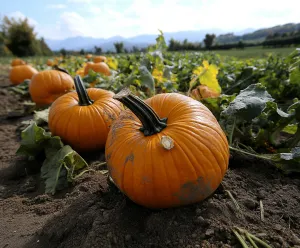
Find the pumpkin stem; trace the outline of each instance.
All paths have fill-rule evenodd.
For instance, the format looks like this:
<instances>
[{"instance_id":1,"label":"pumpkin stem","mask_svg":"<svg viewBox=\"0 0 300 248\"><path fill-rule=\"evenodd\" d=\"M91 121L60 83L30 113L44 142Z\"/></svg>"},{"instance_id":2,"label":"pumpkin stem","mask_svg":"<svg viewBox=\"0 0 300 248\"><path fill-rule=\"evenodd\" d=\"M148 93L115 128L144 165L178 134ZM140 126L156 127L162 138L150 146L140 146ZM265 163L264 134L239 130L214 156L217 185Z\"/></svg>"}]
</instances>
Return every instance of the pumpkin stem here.
<instances>
[{"instance_id":1,"label":"pumpkin stem","mask_svg":"<svg viewBox=\"0 0 300 248\"><path fill-rule=\"evenodd\" d=\"M149 136L160 132L166 127L167 127L167 118L159 118L159 117L151 107L142 100L136 96L131 93L129 89L126 88L122 90L117 94L113 96L113 98L121 102L127 107L138 117L141 122L143 126L143 127L139 130L143 132L145 136Z\"/></svg>"},{"instance_id":2,"label":"pumpkin stem","mask_svg":"<svg viewBox=\"0 0 300 248\"><path fill-rule=\"evenodd\" d=\"M79 100L79 105L82 106L88 106L92 104L93 104L94 101L89 98L91 97L89 97L85 87L82 81L80 76L78 75L76 75L74 79L76 92L77 92Z\"/></svg>"},{"instance_id":3,"label":"pumpkin stem","mask_svg":"<svg viewBox=\"0 0 300 248\"><path fill-rule=\"evenodd\" d=\"M54 65L53 68L54 69L68 74L69 76L70 74L67 70L56 65Z\"/></svg>"}]
</instances>

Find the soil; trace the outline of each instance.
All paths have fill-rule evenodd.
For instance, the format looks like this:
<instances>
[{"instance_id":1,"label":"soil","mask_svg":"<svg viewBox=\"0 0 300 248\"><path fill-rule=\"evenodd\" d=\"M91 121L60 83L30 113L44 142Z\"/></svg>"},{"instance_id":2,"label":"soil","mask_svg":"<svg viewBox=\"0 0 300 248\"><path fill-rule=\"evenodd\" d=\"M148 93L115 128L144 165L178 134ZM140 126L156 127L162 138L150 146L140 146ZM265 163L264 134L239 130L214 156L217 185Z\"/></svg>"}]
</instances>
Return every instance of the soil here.
<instances>
[{"instance_id":1,"label":"soil","mask_svg":"<svg viewBox=\"0 0 300 248\"><path fill-rule=\"evenodd\" d=\"M135 247L184 247L188 248L201 247L242 247L231 229L236 226L245 229L266 242L272 247L300 247L300 175L286 176L272 165L256 160L249 160L232 153L228 171L221 185L211 197L200 203L178 208L161 210L150 210L135 204L126 197L112 184L107 180L107 176L100 173L87 173L66 190L54 196L43 194L43 183L40 179L38 173L28 174L24 169L25 159L15 155L20 139L20 125L23 120L32 116L11 116L12 111L20 111L23 107L22 103L25 99L8 91L9 82L7 74L0 73L0 147L0 248L16 248L23 247L27 248L62 247ZM104 160L103 152L85 157L89 163L94 165ZM261 219L261 212L260 201L263 205L264 213L264 220ZM229 191L237 203L237 207L230 196ZM8 71L8 67L2 67L2 71Z\"/></svg>"}]
</instances>

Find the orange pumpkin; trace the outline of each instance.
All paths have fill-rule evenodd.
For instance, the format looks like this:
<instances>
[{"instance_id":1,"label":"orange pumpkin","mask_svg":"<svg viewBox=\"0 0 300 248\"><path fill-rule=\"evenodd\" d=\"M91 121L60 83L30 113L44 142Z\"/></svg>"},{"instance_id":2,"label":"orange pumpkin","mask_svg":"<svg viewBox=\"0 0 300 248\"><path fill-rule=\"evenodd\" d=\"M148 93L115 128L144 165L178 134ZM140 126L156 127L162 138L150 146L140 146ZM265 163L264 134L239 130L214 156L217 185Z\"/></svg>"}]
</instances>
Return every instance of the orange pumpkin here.
<instances>
[{"instance_id":1,"label":"orange pumpkin","mask_svg":"<svg viewBox=\"0 0 300 248\"><path fill-rule=\"evenodd\" d=\"M118 101L113 99L114 93L106 90L94 88L85 89L81 78L77 75L75 78L75 85L77 93L73 92L68 93L55 100L51 106L49 112L49 128L53 135L60 136L65 143L68 144L77 151L90 151L104 148L109 130L112 123L118 116L122 109L122 104Z\"/></svg>"},{"instance_id":2,"label":"orange pumpkin","mask_svg":"<svg viewBox=\"0 0 300 248\"><path fill-rule=\"evenodd\" d=\"M32 77L32 79L29 85L29 91L31 98L36 104L41 106L50 104L56 99L60 96L66 93L75 89L74 82L71 76L63 71L55 70L46 70L40 72Z\"/></svg>"},{"instance_id":3,"label":"orange pumpkin","mask_svg":"<svg viewBox=\"0 0 300 248\"><path fill-rule=\"evenodd\" d=\"M192 90L191 95L191 97L197 100L200 100L208 98L216 98L221 95L219 94L221 93L216 92L212 90L208 87L205 85L201 85L196 88L197 89Z\"/></svg>"},{"instance_id":4,"label":"orange pumpkin","mask_svg":"<svg viewBox=\"0 0 300 248\"><path fill-rule=\"evenodd\" d=\"M28 79L30 80L34 75L38 73L38 72L36 69L29 65L21 65L17 66L13 66L10 70L10 80L12 84L17 85L23 82L24 82L24 80Z\"/></svg>"},{"instance_id":5,"label":"orange pumpkin","mask_svg":"<svg viewBox=\"0 0 300 248\"><path fill-rule=\"evenodd\" d=\"M46 66L53 66L54 64L53 60L52 59L48 59L46 64L48 65Z\"/></svg>"},{"instance_id":6,"label":"orange pumpkin","mask_svg":"<svg viewBox=\"0 0 300 248\"><path fill-rule=\"evenodd\" d=\"M229 156L229 147L227 139L217 120L207 107L201 103L187 96L176 93L165 93L156 95L144 101L135 96L127 90L123 90L114 97L123 103L128 109L122 112L117 120L113 123L107 139L105 154L109 173L117 187L133 201L146 207L153 208L165 208L186 205L201 201L211 195L219 186L228 168Z\"/></svg>"},{"instance_id":7,"label":"orange pumpkin","mask_svg":"<svg viewBox=\"0 0 300 248\"><path fill-rule=\"evenodd\" d=\"M90 69L91 69L96 72L106 75L106 76L110 76L111 74L110 70L107 64L103 62L98 63L88 62L87 63L84 70L84 75L87 75Z\"/></svg>"},{"instance_id":8,"label":"orange pumpkin","mask_svg":"<svg viewBox=\"0 0 300 248\"><path fill-rule=\"evenodd\" d=\"M95 56L93 60L94 63L105 62L107 61L107 58L104 56Z\"/></svg>"},{"instance_id":9,"label":"orange pumpkin","mask_svg":"<svg viewBox=\"0 0 300 248\"><path fill-rule=\"evenodd\" d=\"M86 57L86 59L91 59L93 55L92 54L88 54L84 57Z\"/></svg>"},{"instance_id":10,"label":"orange pumpkin","mask_svg":"<svg viewBox=\"0 0 300 248\"><path fill-rule=\"evenodd\" d=\"M11 66L14 66L25 65L26 63L24 60L20 59L14 59L13 61L12 59Z\"/></svg>"}]
</instances>

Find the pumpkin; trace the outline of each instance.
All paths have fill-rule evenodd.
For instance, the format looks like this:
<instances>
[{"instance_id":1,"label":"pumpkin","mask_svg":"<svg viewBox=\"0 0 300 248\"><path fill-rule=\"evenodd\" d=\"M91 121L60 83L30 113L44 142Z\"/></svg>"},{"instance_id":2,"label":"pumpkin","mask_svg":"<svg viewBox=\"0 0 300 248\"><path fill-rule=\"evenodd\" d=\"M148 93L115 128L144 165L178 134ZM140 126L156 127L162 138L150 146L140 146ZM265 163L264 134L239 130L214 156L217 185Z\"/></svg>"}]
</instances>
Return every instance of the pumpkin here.
<instances>
[{"instance_id":1,"label":"pumpkin","mask_svg":"<svg viewBox=\"0 0 300 248\"><path fill-rule=\"evenodd\" d=\"M86 59L91 59L93 55L92 54L88 54L84 57L86 57Z\"/></svg>"},{"instance_id":2,"label":"pumpkin","mask_svg":"<svg viewBox=\"0 0 300 248\"><path fill-rule=\"evenodd\" d=\"M48 70L42 71L33 76L29 85L29 92L32 100L38 105L42 106L51 104L56 99L60 96L70 91L75 90L74 82L71 76L65 72L57 69L55 70Z\"/></svg>"},{"instance_id":3,"label":"pumpkin","mask_svg":"<svg viewBox=\"0 0 300 248\"><path fill-rule=\"evenodd\" d=\"M36 69L29 65L21 65L17 66L13 66L10 70L10 75L9 75L11 83L15 85L17 85L23 82L24 82L24 80L28 79L30 80L34 75L38 73L38 72Z\"/></svg>"},{"instance_id":4,"label":"pumpkin","mask_svg":"<svg viewBox=\"0 0 300 248\"><path fill-rule=\"evenodd\" d=\"M46 64L48 65L46 66L53 66L54 65L54 61L52 59L48 59Z\"/></svg>"},{"instance_id":5,"label":"pumpkin","mask_svg":"<svg viewBox=\"0 0 300 248\"><path fill-rule=\"evenodd\" d=\"M84 74L85 75L87 75L90 69L91 69L96 72L103 74L107 76L110 76L111 74L110 70L107 64L103 62L98 63L88 62L87 63L85 67Z\"/></svg>"},{"instance_id":6,"label":"pumpkin","mask_svg":"<svg viewBox=\"0 0 300 248\"><path fill-rule=\"evenodd\" d=\"M208 98L216 98L221 95L220 94L219 92L216 92L210 89L208 86L204 85L200 85L195 89L191 91L191 96L193 99L200 100Z\"/></svg>"},{"instance_id":7,"label":"pumpkin","mask_svg":"<svg viewBox=\"0 0 300 248\"><path fill-rule=\"evenodd\" d=\"M70 145L74 150L84 152L103 149L104 148L109 130L112 123L118 116L123 108L121 103L113 98L114 93L106 90L94 88L85 89L80 76L76 75L75 78L75 82L76 92L71 92L64 95L55 100L51 106L49 112L49 128L53 135L60 136L65 143Z\"/></svg>"},{"instance_id":8,"label":"pumpkin","mask_svg":"<svg viewBox=\"0 0 300 248\"><path fill-rule=\"evenodd\" d=\"M14 66L25 65L26 63L24 60L20 59L14 59L13 61L12 59L11 66Z\"/></svg>"},{"instance_id":9,"label":"pumpkin","mask_svg":"<svg viewBox=\"0 0 300 248\"><path fill-rule=\"evenodd\" d=\"M198 202L210 196L219 186L228 168L229 156L229 145L226 137L215 117L205 105L187 96L176 93L161 93L143 101L126 89L113 96L128 108L122 112L117 120L113 123L106 142L105 154L110 177L117 187L134 202L149 208L164 208L182 206Z\"/></svg>"},{"instance_id":10,"label":"pumpkin","mask_svg":"<svg viewBox=\"0 0 300 248\"><path fill-rule=\"evenodd\" d=\"M107 61L107 58L104 56L95 56L93 60L94 63L105 62Z\"/></svg>"}]
</instances>

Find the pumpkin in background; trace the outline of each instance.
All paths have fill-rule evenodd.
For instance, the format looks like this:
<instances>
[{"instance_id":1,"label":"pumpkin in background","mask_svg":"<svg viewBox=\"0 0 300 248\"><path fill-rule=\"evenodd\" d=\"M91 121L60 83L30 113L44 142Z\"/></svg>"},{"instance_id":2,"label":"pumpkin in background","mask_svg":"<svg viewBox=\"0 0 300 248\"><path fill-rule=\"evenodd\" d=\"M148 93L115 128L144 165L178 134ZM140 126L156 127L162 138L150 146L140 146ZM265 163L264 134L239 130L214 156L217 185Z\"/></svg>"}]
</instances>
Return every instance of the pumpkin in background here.
<instances>
[{"instance_id":1,"label":"pumpkin in background","mask_svg":"<svg viewBox=\"0 0 300 248\"><path fill-rule=\"evenodd\" d=\"M176 93L169 93L159 94L143 101L128 90L123 90L114 96L129 109L124 110L113 124L109 133L105 149L105 153L109 174L117 187L134 202L149 208L165 208L186 205L201 201L211 195L219 186L228 168L229 156L229 145L226 137L215 117L205 105L187 96Z\"/></svg>"},{"instance_id":2,"label":"pumpkin in background","mask_svg":"<svg viewBox=\"0 0 300 248\"><path fill-rule=\"evenodd\" d=\"M86 59L90 59L94 56L92 54L88 54L84 57L86 57Z\"/></svg>"},{"instance_id":3,"label":"pumpkin in background","mask_svg":"<svg viewBox=\"0 0 300 248\"><path fill-rule=\"evenodd\" d=\"M191 91L191 95L190 96L194 99L198 100L199 101L203 99L210 98L216 98L221 95L220 94L219 92L216 92L210 89L208 86L204 85L201 85Z\"/></svg>"},{"instance_id":4,"label":"pumpkin in background","mask_svg":"<svg viewBox=\"0 0 300 248\"><path fill-rule=\"evenodd\" d=\"M105 62L107 61L107 58L104 56L95 56L93 60L94 63Z\"/></svg>"},{"instance_id":5,"label":"pumpkin in background","mask_svg":"<svg viewBox=\"0 0 300 248\"><path fill-rule=\"evenodd\" d=\"M54 61L52 59L48 59L46 63L48 67L49 66L53 66L54 65Z\"/></svg>"},{"instance_id":6,"label":"pumpkin in background","mask_svg":"<svg viewBox=\"0 0 300 248\"><path fill-rule=\"evenodd\" d=\"M87 61L84 71L84 75L87 75L90 69L91 69L96 72L103 74L107 76L110 76L111 74L110 70L107 64L103 62L98 63L88 62Z\"/></svg>"},{"instance_id":7,"label":"pumpkin in background","mask_svg":"<svg viewBox=\"0 0 300 248\"><path fill-rule=\"evenodd\" d=\"M20 59L14 59L13 61L12 59L11 66L14 66L25 65L26 63L24 60Z\"/></svg>"},{"instance_id":8,"label":"pumpkin in background","mask_svg":"<svg viewBox=\"0 0 300 248\"><path fill-rule=\"evenodd\" d=\"M29 85L29 92L31 96L32 101L34 101L37 105L42 106L51 104L55 99L64 94L75 89L74 82L71 76L63 71L55 70L46 70L40 72L32 77L31 81Z\"/></svg>"},{"instance_id":9,"label":"pumpkin in background","mask_svg":"<svg viewBox=\"0 0 300 248\"><path fill-rule=\"evenodd\" d=\"M81 78L77 75L75 78L75 82L76 92L71 92L64 95L55 100L51 106L49 112L49 128L53 135L60 136L65 143L68 144L77 151L87 151L100 150L104 148L109 130L112 123L118 116L123 108L121 103L113 98L114 93L106 90L94 88L85 89Z\"/></svg>"},{"instance_id":10,"label":"pumpkin in background","mask_svg":"<svg viewBox=\"0 0 300 248\"><path fill-rule=\"evenodd\" d=\"M29 65L21 65L17 66L13 66L10 70L10 75L9 75L11 83L15 85L17 85L23 82L24 82L24 80L28 79L30 80L34 75L38 73L38 72L36 69Z\"/></svg>"}]
</instances>

